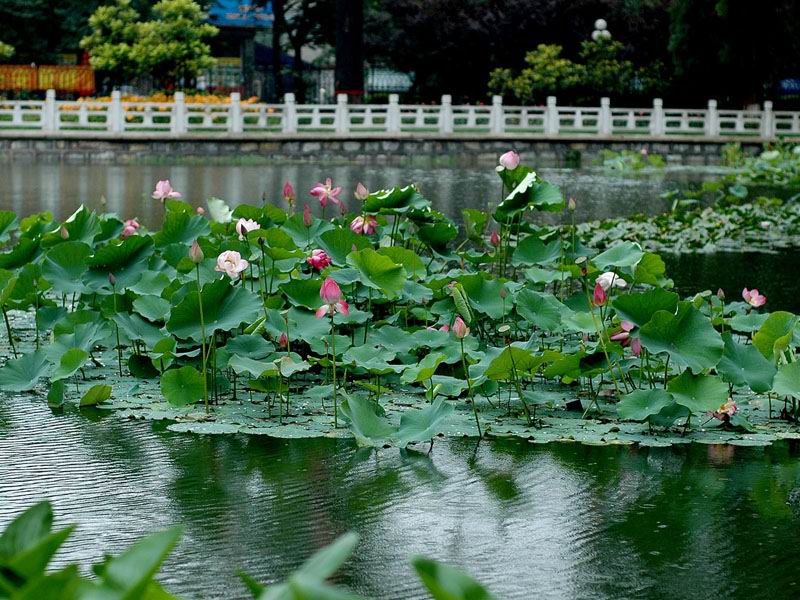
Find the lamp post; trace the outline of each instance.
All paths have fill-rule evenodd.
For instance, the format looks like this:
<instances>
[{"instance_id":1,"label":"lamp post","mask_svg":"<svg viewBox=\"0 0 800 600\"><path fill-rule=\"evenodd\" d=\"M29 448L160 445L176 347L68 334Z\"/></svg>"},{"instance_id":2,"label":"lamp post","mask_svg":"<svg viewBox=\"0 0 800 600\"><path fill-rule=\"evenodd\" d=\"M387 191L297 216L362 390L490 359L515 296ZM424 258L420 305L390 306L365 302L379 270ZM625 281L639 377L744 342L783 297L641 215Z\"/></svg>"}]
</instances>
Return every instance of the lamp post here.
<instances>
[{"instance_id":1,"label":"lamp post","mask_svg":"<svg viewBox=\"0 0 800 600\"><path fill-rule=\"evenodd\" d=\"M591 35L593 41L607 40L611 38L611 34L607 27L607 22L603 19L597 19L594 24L594 30Z\"/></svg>"}]
</instances>

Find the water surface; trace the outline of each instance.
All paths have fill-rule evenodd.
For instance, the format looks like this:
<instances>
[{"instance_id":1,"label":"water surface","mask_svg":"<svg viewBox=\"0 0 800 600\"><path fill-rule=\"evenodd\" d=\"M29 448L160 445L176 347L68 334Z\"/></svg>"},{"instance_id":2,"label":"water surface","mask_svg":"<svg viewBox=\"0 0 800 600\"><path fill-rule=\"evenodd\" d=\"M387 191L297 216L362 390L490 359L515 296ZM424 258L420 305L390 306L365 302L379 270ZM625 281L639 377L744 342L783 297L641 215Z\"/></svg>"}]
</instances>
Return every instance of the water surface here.
<instances>
[{"instance_id":1,"label":"water surface","mask_svg":"<svg viewBox=\"0 0 800 600\"><path fill-rule=\"evenodd\" d=\"M76 414L53 416L42 399L7 397L0 404L0 527L37 499L52 499L60 525L76 521L80 526L57 560L97 561L105 552L117 552L142 535L178 522L185 526L184 538L166 564L161 578L171 591L187 598L247 598L234 572L241 567L265 582L284 576L310 554L345 531L358 531L362 540L338 581L366 597L403 600L426 598L407 565L409 555L422 553L469 569L500 598L664 598L794 598L800 579L791 553L800 543L800 513L795 502L800 484L800 463L796 446L782 445L764 449L706 446L646 449L565 444L538 446L520 440L483 442L460 440L437 443L429 457L424 452L358 451L352 443L332 440L276 440L262 437L177 435L145 422L124 422L113 416L92 419Z\"/></svg>"}]
</instances>

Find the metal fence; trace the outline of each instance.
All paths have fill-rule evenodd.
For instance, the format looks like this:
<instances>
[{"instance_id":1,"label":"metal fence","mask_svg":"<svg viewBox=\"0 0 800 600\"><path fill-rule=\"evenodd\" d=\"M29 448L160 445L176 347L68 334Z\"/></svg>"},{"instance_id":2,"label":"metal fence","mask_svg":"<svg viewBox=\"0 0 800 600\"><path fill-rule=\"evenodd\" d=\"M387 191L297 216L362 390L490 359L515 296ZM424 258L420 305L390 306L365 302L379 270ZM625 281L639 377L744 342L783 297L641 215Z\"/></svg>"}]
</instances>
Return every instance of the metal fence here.
<instances>
[{"instance_id":1,"label":"metal fence","mask_svg":"<svg viewBox=\"0 0 800 600\"><path fill-rule=\"evenodd\" d=\"M453 105L450 96L442 96L440 105L401 105L397 95L391 95L387 104L349 104L345 95L339 95L335 104L296 104L293 94L287 94L282 104L243 104L237 92L224 104L188 104L179 91L171 102L124 102L118 92L113 92L111 101L57 101L54 90L49 90L44 101L0 101L0 131L37 131L56 135L60 132L101 132L121 136L133 132L169 137L208 133L251 134L308 134L344 136L372 135L398 136L431 135L518 136L608 138L634 137L663 139L702 138L708 139L751 138L762 140L800 137L800 112L774 111L771 102L765 101L761 110L719 110L716 101L710 100L705 108L684 109L664 107L662 100L656 98L648 108L616 108L605 97L597 107L558 106L555 97L549 97L545 106L505 106L497 95L490 105Z\"/></svg>"}]
</instances>

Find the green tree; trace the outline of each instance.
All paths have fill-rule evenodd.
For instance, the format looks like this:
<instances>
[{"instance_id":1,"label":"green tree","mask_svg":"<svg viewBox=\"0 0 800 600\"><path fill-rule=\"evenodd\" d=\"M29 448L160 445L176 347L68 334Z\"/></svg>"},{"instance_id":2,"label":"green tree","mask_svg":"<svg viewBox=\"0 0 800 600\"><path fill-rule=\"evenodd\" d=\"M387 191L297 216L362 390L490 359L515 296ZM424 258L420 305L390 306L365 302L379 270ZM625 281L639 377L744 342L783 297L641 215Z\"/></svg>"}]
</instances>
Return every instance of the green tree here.
<instances>
[{"instance_id":1,"label":"green tree","mask_svg":"<svg viewBox=\"0 0 800 600\"><path fill-rule=\"evenodd\" d=\"M535 50L528 52L525 56L526 67L522 69L518 76L514 77L509 69L497 69L491 73L489 87L491 92L507 96L511 95L524 104L543 103L547 95L571 94L584 80L584 67L562 56L563 47L555 44L539 44Z\"/></svg>"},{"instance_id":2,"label":"green tree","mask_svg":"<svg viewBox=\"0 0 800 600\"><path fill-rule=\"evenodd\" d=\"M194 0L162 0L153 7L153 19L139 25L138 38L132 49L133 58L141 65L142 70L158 78L168 86L190 85L200 72L214 65L210 47L204 40L217 34L217 28L204 22L206 17L200 6Z\"/></svg>"},{"instance_id":3,"label":"green tree","mask_svg":"<svg viewBox=\"0 0 800 600\"><path fill-rule=\"evenodd\" d=\"M142 24L138 20L139 14L129 0L116 0L113 4L99 7L89 19L90 33L80 41L80 46L90 52L90 64L99 71L107 72L115 84L126 81L140 73L141 65L134 55L133 48L140 35Z\"/></svg>"},{"instance_id":4,"label":"green tree","mask_svg":"<svg viewBox=\"0 0 800 600\"><path fill-rule=\"evenodd\" d=\"M9 44L4 43L0 40L0 61L8 60L13 56L15 51L14 47Z\"/></svg>"}]
</instances>

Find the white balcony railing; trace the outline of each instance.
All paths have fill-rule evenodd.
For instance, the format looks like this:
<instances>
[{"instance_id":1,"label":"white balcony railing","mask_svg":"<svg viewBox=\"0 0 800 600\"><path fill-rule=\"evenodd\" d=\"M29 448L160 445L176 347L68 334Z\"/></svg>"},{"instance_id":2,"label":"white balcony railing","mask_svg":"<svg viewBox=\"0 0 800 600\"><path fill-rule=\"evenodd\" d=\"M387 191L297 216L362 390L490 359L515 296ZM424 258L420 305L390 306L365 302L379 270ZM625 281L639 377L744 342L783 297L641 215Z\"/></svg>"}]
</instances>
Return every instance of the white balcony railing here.
<instances>
[{"instance_id":1,"label":"white balcony railing","mask_svg":"<svg viewBox=\"0 0 800 600\"><path fill-rule=\"evenodd\" d=\"M233 94L225 104L186 103L183 93L176 93L172 102L127 102L115 91L110 101L57 101L54 91L49 90L44 101L0 101L0 132L35 131L57 136L60 132L100 132L123 137L129 133L148 134L157 137L180 137L206 133L359 136L363 135L420 136L462 134L491 137L508 136L573 137L611 139L624 136L651 139L747 139L767 140L800 137L800 112L773 111L771 102L765 101L761 110L736 110L718 109L716 101L710 100L705 108L665 108L661 99L655 99L651 107L639 108L612 107L607 97L596 107L557 106L556 97L548 97L545 106L505 106L497 95L490 105L454 105L446 94L438 105L400 105L397 95L390 95L388 104L349 104L345 95L339 95L336 104L296 104L293 94L287 94L283 104L242 103L239 94Z\"/></svg>"}]
</instances>

